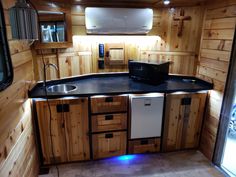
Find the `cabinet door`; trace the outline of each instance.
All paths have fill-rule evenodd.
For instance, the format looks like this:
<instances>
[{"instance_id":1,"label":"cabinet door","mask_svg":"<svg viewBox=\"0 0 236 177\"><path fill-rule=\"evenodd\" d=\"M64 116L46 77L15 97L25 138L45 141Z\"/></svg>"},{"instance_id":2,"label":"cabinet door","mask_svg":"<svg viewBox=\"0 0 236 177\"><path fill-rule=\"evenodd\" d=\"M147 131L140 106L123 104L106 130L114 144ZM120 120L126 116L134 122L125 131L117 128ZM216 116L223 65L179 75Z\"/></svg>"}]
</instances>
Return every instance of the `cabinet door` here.
<instances>
[{"instance_id":1,"label":"cabinet door","mask_svg":"<svg viewBox=\"0 0 236 177\"><path fill-rule=\"evenodd\" d=\"M121 132L115 132L96 134L92 135L93 145L93 155L94 159L96 159L114 156L122 155L126 153L126 133L125 131Z\"/></svg>"},{"instance_id":2,"label":"cabinet door","mask_svg":"<svg viewBox=\"0 0 236 177\"><path fill-rule=\"evenodd\" d=\"M50 118L50 114L47 102L45 101L37 101L36 104L37 114L38 120L38 124L40 136L43 159L43 163L46 164L57 163L66 161L65 144L64 139L65 141L65 135L63 126L64 124L63 114L57 111L57 105L61 105L63 101L59 100L51 100L49 101L51 112L51 121ZM53 143L53 146L50 145ZM54 153L54 157L53 159L53 155Z\"/></svg>"},{"instance_id":3,"label":"cabinet door","mask_svg":"<svg viewBox=\"0 0 236 177\"><path fill-rule=\"evenodd\" d=\"M37 101L36 104L40 137L43 156L44 164L48 164L66 162L71 161L86 160L90 158L89 151L88 125L88 101L84 98L79 99L63 100L49 100L50 107L51 111L51 122L50 119L50 115L48 105L46 101ZM50 144L52 139L53 146ZM52 135L50 137L50 130ZM54 153L54 159L52 152Z\"/></svg>"},{"instance_id":4,"label":"cabinet door","mask_svg":"<svg viewBox=\"0 0 236 177\"><path fill-rule=\"evenodd\" d=\"M204 115L205 107L205 103L207 94L206 93L203 93L199 94L192 94L191 97L191 103L190 105L185 107L185 111L183 119L184 121L182 136L182 140L183 144L182 143L182 148L196 148L199 146L199 142L202 124L203 119Z\"/></svg>"},{"instance_id":5,"label":"cabinet door","mask_svg":"<svg viewBox=\"0 0 236 177\"><path fill-rule=\"evenodd\" d=\"M202 121L204 110L205 105L206 93L197 93L195 94L171 94L167 95L166 103L165 120L163 139L163 151L171 151L190 148L197 148L199 143L199 138L201 129Z\"/></svg>"},{"instance_id":6,"label":"cabinet door","mask_svg":"<svg viewBox=\"0 0 236 177\"><path fill-rule=\"evenodd\" d=\"M89 160L90 158L89 148L88 123L88 99L82 98L81 99L63 100L63 104L65 105L69 105L69 111L65 113L64 112L65 126L65 139L66 149L68 161Z\"/></svg>"}]
</instances>

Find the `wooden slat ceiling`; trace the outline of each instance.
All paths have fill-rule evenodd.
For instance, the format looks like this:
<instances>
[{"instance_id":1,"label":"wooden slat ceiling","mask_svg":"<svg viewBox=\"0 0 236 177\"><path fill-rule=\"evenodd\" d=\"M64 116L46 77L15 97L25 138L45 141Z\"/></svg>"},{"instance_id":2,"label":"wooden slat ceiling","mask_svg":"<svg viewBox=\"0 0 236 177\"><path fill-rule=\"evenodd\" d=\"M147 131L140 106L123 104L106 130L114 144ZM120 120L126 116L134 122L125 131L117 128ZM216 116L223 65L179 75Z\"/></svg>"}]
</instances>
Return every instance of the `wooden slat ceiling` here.
<instances>
[{"instance_id":1,"label":"wooden slat ceiling","mask_svg":"<svg viewBox=\"0 0 236 177\"><path fill-rule=\"evenodd\" d=\"M45 5L54 3L60 6L77 5L91 6L95 6L100 7L100 6L119 7L152 7L156 8L160 7L170 7L189 6L193 6L200 5L204 4L207 0L169 0L171 1L169 5L167 6L166 6L163 4L163 0L41 0L37 0L37 3L43 4ZM34 0L30 0L34 2L36 1Z\"/></svg>"}]
</instances>

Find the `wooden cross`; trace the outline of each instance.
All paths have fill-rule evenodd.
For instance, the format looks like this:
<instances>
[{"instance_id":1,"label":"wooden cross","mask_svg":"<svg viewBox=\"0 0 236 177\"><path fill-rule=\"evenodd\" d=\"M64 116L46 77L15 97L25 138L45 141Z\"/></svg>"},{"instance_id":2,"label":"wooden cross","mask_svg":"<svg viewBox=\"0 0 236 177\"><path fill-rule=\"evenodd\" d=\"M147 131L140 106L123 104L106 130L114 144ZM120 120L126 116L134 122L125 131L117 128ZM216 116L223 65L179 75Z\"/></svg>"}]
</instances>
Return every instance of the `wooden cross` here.
<instances>
[{"instance_id":1,"label":"wooden cross","mask_svg":"<svg viewBox=\"0 0 236 177\"><path fill-rule=\"evenodd\" d=\"M175 21L179 21L178 28L178 36L181 37L183 32L184 20L191 20L191 16L184 16L185 13L183 9L181 9L180 12L180 16L178 17L173 17L174 22Z\"/></svg>"}]
</instances>

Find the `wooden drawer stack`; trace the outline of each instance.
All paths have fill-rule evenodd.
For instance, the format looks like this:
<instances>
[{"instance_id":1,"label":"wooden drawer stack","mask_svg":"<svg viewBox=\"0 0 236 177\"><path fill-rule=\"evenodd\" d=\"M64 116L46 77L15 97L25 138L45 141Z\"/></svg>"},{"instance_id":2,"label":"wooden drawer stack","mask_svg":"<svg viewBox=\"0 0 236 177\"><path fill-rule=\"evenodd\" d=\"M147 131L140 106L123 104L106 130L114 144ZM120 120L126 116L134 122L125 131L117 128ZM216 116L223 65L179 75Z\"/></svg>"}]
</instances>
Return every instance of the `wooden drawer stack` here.
<instances>
[{"instance_id":1,"label":"wooden drawer stack","mask_svg":"<svg viewBox=\"0 0 236 177\"><path fill-rule=\"evenodd\" d=\"M91 116L92 122L91 120L92 126L92 138L93 158L96 159L114 156L126 154L127 134L127 103L128 99L127 96L104 96L102 97L91 97L91 111L92 115Z\"/></svg>"}]
</instances>

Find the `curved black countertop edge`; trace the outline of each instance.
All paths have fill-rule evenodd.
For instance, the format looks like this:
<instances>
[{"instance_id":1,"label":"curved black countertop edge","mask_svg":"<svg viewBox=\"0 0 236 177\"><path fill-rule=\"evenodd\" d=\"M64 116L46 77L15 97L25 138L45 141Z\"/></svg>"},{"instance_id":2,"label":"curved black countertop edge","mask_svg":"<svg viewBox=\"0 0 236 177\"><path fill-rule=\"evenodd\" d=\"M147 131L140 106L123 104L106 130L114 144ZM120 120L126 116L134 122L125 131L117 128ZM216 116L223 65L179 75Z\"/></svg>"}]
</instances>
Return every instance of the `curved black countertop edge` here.
<instances>
[{"instance_id":1,"label":"curved black countertop edge","mask_svg":"<svg viewBox=\"0 0 236 177\"><path fill-rule=\"evenodd\" d=\"M213 89L213 84L192 76L176 75L169 75L169 78L165 82L158 85L152 85L137 81L134 80L129 77L129 73L124 72L114 73L102 73L90 74L73 77L58 80L48 81L46 85L48 86L67 83L69 84L73 84L77 85L78 89L74 91L67 93L59 93L55 92L51 93L48 92L48 98L51 99L55 98L72 97L85 97L97 95L109 95L132 94L140 94L157 92L160 93L186 92L194 92L205 91ZM28 92L29 98L46 98L45 91L44 92L43 82L39 82Z\"/></svg>"}]
</instances>

